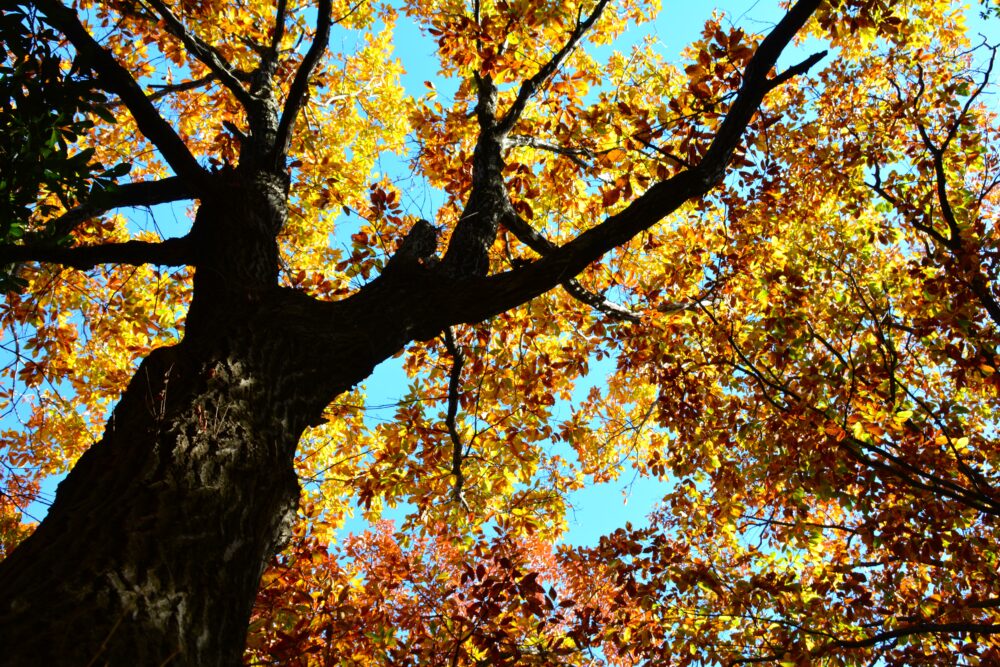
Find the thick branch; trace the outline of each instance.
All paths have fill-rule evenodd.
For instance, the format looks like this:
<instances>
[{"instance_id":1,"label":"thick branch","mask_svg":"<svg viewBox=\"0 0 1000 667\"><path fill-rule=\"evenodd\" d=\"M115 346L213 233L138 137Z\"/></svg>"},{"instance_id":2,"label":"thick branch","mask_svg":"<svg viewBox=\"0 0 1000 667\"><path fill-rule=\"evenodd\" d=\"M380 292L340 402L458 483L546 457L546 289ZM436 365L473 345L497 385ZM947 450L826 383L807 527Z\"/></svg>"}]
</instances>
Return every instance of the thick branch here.
<instances>
[{"instance_id":1,"label":"thick branch","mask_svg":"<svg viewBox=\"0 0 1000 667\"><path fill-rule=\"evenodd\" d=\"M479 126L479 134L472 158L472 187L461 217L456 225L443 258L442 268L452 276L471 275L481 276L489 272L489 250L495 242L500 219L509 206L503 176L504 161L502 155L501 137L496 131L496 108L498 97L498 89L489 76L480 76L476 74L475 79L477 87L477 105L475 111Z\"/></svg>"},{"instance_id":2,"label":"thick branch","mask_svg":"<svg viewBox=\"0 0 1000 667\"><path fill-rule=\"evenodd\" d=\"M216 49L186 28L177 16L160 0L145 0L163 20L168 32L181 40L188 52L209 68L227 89L231 91L247 111L251 108L253 101L249 93L239 81L230 65Z\"/></svg>"},{"instance_id":3,"label":"thick branch","mask_svg":"<svg viewBox=\"0 0 1000 667\"><path fill-rule=\"evenodd\" d=\"M68 211L51 223L53 232L59 237L65 237L82 222L116 208L149 206L194 198L194 192L184 180L176 176L157 181L144 181L120 185L113 190L96 193L89 201Z\"/></svg>"},{"instance_id":4,"label":"thick branch","mask_svg":"<svg viewBox=\"0 0 1000 667\"><path fill-rule=\"evenodd\" d=\"M436 264L437 231L431 223L421 218L411 228L401 242L397 250L389 259L383 271L381 276L390 276L397 272L411 270L424 264Z\"/></svg>"},{"instance_id":5,"label":"thick branch","mask_svg":"<svg viewBox=\"0 0 1000 667\"><path fill-rule=\"evenodd\" d=\"M183 178L193 187L200 189L206 185L207 172L203 169L171 126L159 113L127 70L87 32L75 12L66 7L57 0L33 0L33 4L45 14L46 21L66 36L76 50L79 59L98 74L102 86L119 97L129 110L142 134L154 144L177 175Z\"/></svg>"},{"instance_id":6,"label":"thick branch","mask_svg":"<svg viewBox=\"0 0 1000 667\"><path fill-rule=\"evenodd\" d=\"M573 277L562 283L562 286L571 297L615 319L637 322L642 319L638 314L597 294L586 289ZM543 257L558 247L539 233L526 221L512 210L508 210L504 223L508 230L522 243Z\"/></svg>"},{"instance_id":7,"label":"thick branch","mask_svg":"<svg viewBox=\"0 0 1000 667\"><path fill-rule=\"evenodd\" d=\"M556 71L564 60L575 48L583 36L594 24L599 18L610 0L599 0L590 15L582 22L578 21L568 40L561 49L554 54L550 60L543 65L535 75L522 83L516 99L498 124L497 129L500 135L508 133L519 119L530 100Z\"/></svg>"},{"instance_id":8,"label":"thick branch","mask_svg":"<svg viewBox=\"0 0 1000 667\"><path fill-rule=\"evenodd\" d=\"M133 241L92 246L63 247L43 247L0 245L0 265L29 262L53 263L84 270L90 269L99 264L124 264L136 266L146 264L177 266L193 265L194 261L194 251L188 236L169 239L159 242Z\"/></svg>"},{"instance_id":9,"label":"thick branch","mask_svg":"<svg viewBox=\"0 0 1000 667\"><path fill-rule=\"evenodd\" d=\"M591 14L582 22L578 21L565 45L532 77L523 83L515 100L501 120L497 121L498 88L490 76L475 75L477 90L477 105L475 110L480 130L472 161L472 188L464 210L452 236L442 264L445 271L454 276L487 274L489 267L489 250L495 241L499 223L509 205L502 175L504 165L502 156L503 140L520 117L529 101L575 47L583 35L592 27L608 4L608 0L599 0Z\"/></svg>"},{"instance_id":10,"label":"thick branch","mask_svg":"<svg viewBox=\"0 0 1000 667\"><path fill-rule=\"evenodd\" d=\"M744 74L743 83L719 130L699 165L713 184L721 179L732 153L739 144L743 134L767 93L793 76L803 74L825 55L825 51L811 56L804 61L772 79L768 79L769 72L774 68L781 53L798 31L802 28L819 5L822 0L801 0L794 5L777 25L761 42L747 66Z\"/></svg>"},{"instance_id":11,"label":"thick branch","mask_svg":"<svg viewBox=\"0 0 1000 667\"><path fill-rule=\"evenodd\" d=\"M454 322L475 322L504 311L540 294L573 277L610 250L621 245L666 217L692 198L703 196L722 179L732 154L766 93L773 87L768 75L783 50L823 0L799 0L761 43L747 67L743 84L718 134L698 165L655 184L623 210L533 263L506 273L482 279L478 290L462 290L470 299L456 298L448 305Z\"/></svg>"},{"instance_id":12,"label":"thick branch","mask_svg":"<svg viewBox=\"0 0 1000 667\"><path fill-rule=\"evenodd\" d=\"M291 137L291 131L298 114L306 102L309 80L327 47L332 23L332 0L319 0L317 25L314 39L298 69L289 90L279 124L275 144L275 167L284 168L282 162L286 156Z\"/></svg>"}]
</instances>

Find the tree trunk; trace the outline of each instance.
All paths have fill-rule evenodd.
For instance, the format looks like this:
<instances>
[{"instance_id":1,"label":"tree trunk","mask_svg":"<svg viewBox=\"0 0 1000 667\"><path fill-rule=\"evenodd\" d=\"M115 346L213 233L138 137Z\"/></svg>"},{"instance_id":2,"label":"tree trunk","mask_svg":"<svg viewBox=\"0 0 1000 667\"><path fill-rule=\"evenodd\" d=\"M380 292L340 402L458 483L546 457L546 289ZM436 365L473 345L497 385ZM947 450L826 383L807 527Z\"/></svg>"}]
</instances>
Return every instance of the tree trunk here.
<instances>
[{"instance_id":1,"label":"tree trunk","mask_svg":"<svg viewBox=\"0 0 1000 667\"><path fill-rule=\"evenodd\" d=\"M4 664L129 664L237 665L262 567L280 545L295 511L299 489L290 462L302 425L275 419L267 403L274 393L243 350L200 356L180 347L155 351L142 365L116 409L101 442L89 449L60 488L50 513L37 531L2 564L0 586L6 597L5 617L0 620L0 642L4 647Z\"/></svg>"},{"instance_id":2,"label":"tree trunk","mask_svg":"<svg viewBox=\"0 0 1000 667\"><path fill-rule=\"evenodd\" d=\"M335 304L324 304L276 286L277 256L272 240L283 216L283 195L275 199L274 184L237 179L226 197L202 204L195 225L204 262L198 271L184 342L155 351L143 361L114 411L101 441L92 446L60 485L52 508L40 527L0 565L0 665L238 665L261 572L288 537L300 492L293 468L294 451L304 428L318 420L329 400L367 376L377 363L405 345L405 337L385 320L355 326L339 317ZM213 251L226 262L210 263Z\"/></svg>"}]
</instances>

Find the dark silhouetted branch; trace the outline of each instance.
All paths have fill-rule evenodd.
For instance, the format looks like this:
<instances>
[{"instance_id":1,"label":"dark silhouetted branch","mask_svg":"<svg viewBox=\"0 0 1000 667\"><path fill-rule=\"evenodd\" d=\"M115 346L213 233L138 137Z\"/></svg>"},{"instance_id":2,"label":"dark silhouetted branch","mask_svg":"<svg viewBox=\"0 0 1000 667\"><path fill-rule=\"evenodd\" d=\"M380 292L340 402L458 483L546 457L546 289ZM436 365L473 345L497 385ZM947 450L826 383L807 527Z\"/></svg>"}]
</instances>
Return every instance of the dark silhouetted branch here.
<instances>
[{"instance_id":1,"label":"dark silhouetted branch","mask_svg":"<svg viewBox=\"0 0 1000 667\"><path fill-rule=\"evenodd\" d=\"M505 273L478 279L476 289L462 290L469 298L454 298L448 306L453 322L476 322L513 307L574 277L591 263L655 224L693 198L702 196L723 179L733 151L740 143L744 132L771 86L768 76L781 53L823 0L799 0L758 47L746 70L742 86L719 132L698 164L652 186L626 208L532 263Z\"/></svg>"},{"instance_id":2,"label":"dark silhouetted branch","mask_svg":"<svg viewBox=\"0 0 1000 667\"><path fill-rule=\"evenodd\" d=\"M88 202L70 210L49 224L57 237L63 237L67 235L81 223L96 216L117 208L149 206L194 198L194 190L182 179L176 176L156 181L143 181L121 185L112 190L95 193Z\"/></svg>"},{"instance_id":3,"label":"dark silhouetted branch","mask_svg":"<svg viewBox=\"0 0 1000 667\"><path fill-rule=\"evenodd\" d=\"M571 278L561 284L566 292L575 299L614 319L635 322L641 321L640 315L595 293L588 290L580 284L576 278ZM522 243L539 254L543 256L556 248L554 244L535 230L530 224L510 209L504 219L504 224L511 233Z\"/></svg>"},{"instance_id":4,"label":"dark silhouetted branch","mask_svg":"<svg viewBox=\"0 0 1000 667\"><path fill-rule=\"evenodd\" d=\"M453 361L449 376L448 401L446 424L452 444L452 473L454 480L452 499L456 502L466 505L463 495L464 475L462 469L462 464L464 457L462 440L457 430L456 421L459 404L459 390L462 370L465 358L455 341L452 329L448 326L444 331L444 340L446 348L451 356Z\"/></svg>"},{"instance_id":5,"label":"dark silhouetted branch","mask_svg":"<svg viewBox=\"0 0 1000 667\"><path fill-rule=\"evenodd\" d=\"M803 74L824 56L825 52L814 54L801 63L772 79L768 79L768 74L775 66L782 52L820 4L820 0L801 0L792 6L775 28L761 41L745 70L742 85L722 124L698 166L704 177L713 185L721 179L732 153L740 143L743 133L758 110L766 94L792 77Z\"/></svg>"},{"instance_id":6,"label":"dark silhouetted branch","mask_svg":"<svg viewBox=\"0 0 1000 667\"><path fill-rule=\"evenodd\" d=\"M839 639L829 642L825 648L838 648L851 649L871 647L897 638L919 635L939 635L972 634L989 635L1000 634L1000 624L974 623L956 622L958 623L924 623L900 627L873 635L864 639L852 640Z\"/></svg>"},{"instance_id":7,"label":"dark silhouetted branch","mask_svg":"<svg viewBox=\"0 0 1000 667\"><path fill-rule=\"evenodd\" d=\"M580 156L590 159L596 159L596 153L590 149L565 147L549 143L527 135L513 135L505 138L502 143L504 147L516 147L520 146L533 148L550 152L569 158L572 162L582 169L588 169L592 166L586 163Z\"/></svg>"},{"instance_id":8,"label":"dark silhouetted branch","mask_svg":"<svg viewBox=\"0 0 1000 667\"><path fill-rule=\"evenodd\" d=\"M437 230L426 220L420 218L410 229L401 242L397 250L389 259L382 273L385 277L396 272L415 268L423 264L432 264L436 262L437 237Z\"/></svg>"},{"instance_id":9,"label":"dark silhouetted branch","mask_svg":"<svg viewBox=\"0 0 1000 667\"><path fill-rule=\"evenodd\" d=\"M57 0L34 0L33 4L45 15L45 20L65 36L76 50L78 59L98 74L100 84L102 88L118 96L131 114L144 137L154 144L177 175L187 180L192 187L200 189L207 185L207 171L200 166L185 144L170 125L159 113L130 73L105 49L93 38L80 21L76 13Z\"/></svg>"},{"instance_id":10,"label":"dark silhouetted branch","mask_svg":"<svg viewBox=\"0 0 1000 667\"><path fill-rule=\"evenodd\" d=\"M136 266L146 264L177 266L193 265L194 261L194 251L188 236L169 239L160 242L132 241L91 246L64 247L43 247L0 245L0 265L30 262L51 263L84 270L92 268L100 264L124 264Z\"/></svg>"},{"instance_id":11,"label":"dark silhouetted branch","mask_svg":"<svg viewBox=\"0 0 1000 667\"><path fill-rule=\"evenodd\" d=\"M216 80L216 75L211 73L203 77L196 79L175 84L152 84L150 87L155 89L155 91L146 95L147 99L152 102L175 93L193 90L206 86ZM123 106L123 103L119 102L112 105L114 107Z\"/></svg>"},{"instance_id":12,"label":"dark silhouetted branch","mask_svg":"<svg viewBox=\"0 0 1000 667\"><path fill-rule=\"evenodd\" d=\"M280 43L284 36L287 7L287 0L278 0L276 10L275 20L269 52L269 57L273 59L277 57L280 46Z\"/></svg>"},{"instance_id":13,"label":"dark silhouetted branch","mask_svg":"<svg viewBox=\"0 0 1000 667\"><path fill-rule=\"evenodd\" d=\"M332 23L332 0L319 0L317 24L313 41L298 68L289 90L278 126L275 145L275 167L280 169L284 166L282 162L286 156L291 137L291 132L299 112L306 102L308 90L309 80L327 47Z\"/></svg>"},{"instance_id":14,"label":"dark silhouetted branch","mask_svg":"<svg viewBox=\"0 0 1000 667\"><path fill-rule=\"evenodd\" d=\"M188 52L205 65L239 101L248 110L252 107L253 101L247 89L242 85L232 67L216 49L189 30L175 14L160 0L143 0L161 17L168 32L181 40Z\"/></svg>"},{"instance_id":15,"label":"dark silhouetted branch","mask_svg":"<svg viewBox=\"0 0 1000 667\"><path fill-rule=\"evenodd\" d=\"M599 0L590 14L582 22L578 20L566 43L539 70L536 74L522 83L517 96L515 100L497 125L497 131L502 135L507 134L512 129L523 113L528 103L550 77L554 74L565 59L575 48L583 36L594 24L599 18L608 4L609 0Z\"/></svg>"},{"instance_id":16,"label":"dark silhouetted branch","mask_svg":"<svg viewBox=\"0 0 1000 667\"><path fill-rule=\"evenodd\" d=\"M827 54L826 50L812 54L803 61L796 65L787 69L769 80L767 91L769 92L792 78L802 75L806 73Z\"/></svg>"}]
</instances>

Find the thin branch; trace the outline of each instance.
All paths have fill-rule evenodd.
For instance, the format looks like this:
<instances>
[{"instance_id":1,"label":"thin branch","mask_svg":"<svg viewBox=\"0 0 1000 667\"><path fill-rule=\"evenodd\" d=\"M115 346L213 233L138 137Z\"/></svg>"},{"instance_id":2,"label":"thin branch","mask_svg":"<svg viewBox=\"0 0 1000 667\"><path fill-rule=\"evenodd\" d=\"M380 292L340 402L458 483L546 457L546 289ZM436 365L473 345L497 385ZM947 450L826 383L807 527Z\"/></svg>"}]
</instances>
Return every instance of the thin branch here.
<instances>
[{"instance_id":1,"label":"thin branch","mask_svg":"<svg viewBox=\"0 0 1000 667\"><path fill-rule=\"evenodd\" d=\"M480 0L473 0L473 20L477 27L477 28L481 27L481 9ZM479 30L477 30L476 45L478 51L482 50L482 41Z\"/></svg>"},{"instance_id":2,"label":"thin branch","mask_svg":"<svg viewBox=\"0 0 1000 667\"><path fill-rule=\"evenodd\" d=\"M949 240L942 235L930 225L926 225L916 220L915 216L917 212L915 208L901 200L886 190L882 183L880 166L875 163L874 170L874 183L865 182L865 185L872 190L888 203L905 215L907 213L914 216L910 223L918 230L926 234L941 245L946 248L950 247Z\"/></svg>"},{"instance_id":3,"label":"thin branch","mask_svg":"<svg viewBox=\"0 0 1000 667\"><path fill-rule=\"evenodd\" d=\"M922 123L918 123L917 128L927 150L931 153L935 176L936 193L940 209L949 229L948 247L954 252L961 250L963 242L961 235L961 230L949 199L948 192L947 174L943 162L943 151L934 145Z\"/></svg>"},{"instance_id":4,"label":"thin branch","mask_svg":"<svg viewBox=\"0 0 1000 667\"><path fill-rule=\"evenodd\" d=\"M93 38L80 21L76 13L57 0L33 0L33 4L44 13L46 21L64 35L74 47L81 62L95 71L103 88L117 95L129 110L143 136L155 145L176 174L200 190L207 186L208 172L200 165L179 136L153 105L131 74L105 49Z\"/></svg>"},{"instance_id":5,"label":"thin branch","mask_svg":"<svg viewBox=\"0 0 1000 667\"><path fill-rule=\"evenodd\" d=\"M635 312L623 306L608 299L600 294L587 290L577 279L573 278L561 283L564 290L573 298L616 320L623 320L636 323L641 321L641 316Z\"/></svg>"},{"instance_id":6,"label":"thin branch","mask_svg":"<svg viewBox=\"0 0 1000 667\"><path fill-rule=\"evenodd\" d=\"M988 599L968 602L966 606L970 608L977 608L981 609L992 608L1000 608L1000 598L990 598Z\"/></svg>"},{"instance_id":7,"label":"thin branch","mask_svg":"<svg viewBox=\"0 0 1000 667\"><path fill-rule=\"evenodd\" d=\"M968 246L962 235L962 227L950 202L948 176L944 161L946 150L957 134L974 103L985 90L994 67L998 47L990 47L991 54L981 82L965 101L960 112L950 125L944 139L940 145L935 144L923 122L920 112L920 104L926 88L922 69L918 67L917 92L911 105L916 128L926 151L930 154L934 172L934 190L941 215L949 229L947 237L933 228L932 223L925 224L917 220L918 210L910 204L894 196L883 188L878 164L874 169L875 183L867 185L893 206L905 217L910 217L910 224L949 252L960 268L971 264L968 272L960 269L959 273L966 273L955 277L971 291L994 323L1000 326L1000 304L993 292L990 280L983 274L978 249ZM970 263L965 255L967 247L975 262Z\"/></svg>"},{"instance_id":8,"label":"thin branch","mask_svg":"<svg viewBox=\"0 0 1000 667\"><path fill-rule=\"evenodd\" d=\"M194 248L188 236L156 242L132 241L91 246L61 247L37 247L17 245L0 245L0 265L30 262L52 263L83 270L88 270L99 264L123 264L137 266L147 264L174 266L192 265L194 261Z\"/></svg>"},{"instance_id":9,"label":"thin branch","mask_svg":"<svg viewBox=\"0 0 1000 667\"><path fill-rule=\"evenodd\" d=\"M582 156L592 160L598 155L592 150L587 148L578 148L564 147L549 143L528 135L514 135L503 138L502 144L503 148L514 147L528 147L543 150L567 157L575 164L582 169L587 170L592 167L579 157Z\"/></svg>"},{"instance_id":10,"label":"thin branch","mask_svg":"<svg viewBox=\"0 0 1000 667\"><path fill-rule=\"evenodd\" d=\"M673 313L696 309L697 308L704 310L704 304L713 299L720 287L721 287L729 277L717 274L716 278L708 281L704 289L701 290L697 296L689 300L678 302L665 302L656 306L656 310L662 313Z\"/></svg>"},{"instance_id":11,"label":"thin branch","mask_svg":"<svg viewBox=\"0 0 1000 667\"><path fill-rule=\"evenodd\" d=\"M645 146L655 151L668 160L675 166L683 167L688 169L692 168L692 164L668 150L653 143L652 141L637 134L633 137Z\"/></svg>"},{"instance_id":12,"label":"thin branch","mask_svg":"<svg viewBox=\"0 0 1000 667\"><path fill-rule=\"evenodd\" d=\"M642 321L640 315L618 304L612 302L600 295L586 289L574 277L562 282L562 286L570 296L579 301L590 306L614 319L636 322ZM543 256L555 250L557 246L539 233L510 207L502 222L521 243Z\"/></svg>"},{"instance_id":13,"label":"thin branch","mask_svg":"<svg viewBox=\"0 0 1000 667\"><path fill-rule=\"evenodd\" d=\"M212 72L203 77L197 79L174 84L151 84L150 87L156 89L155 92L147 94L147 99L151 101L155 101L172 94L180 92L184 92L200 88L215 81L217 77ZM113 108L123 105L119 102L109 105Z\"/></svg>"},{"instance_id":14,"label":"thin branch","mask_svg":"<svg viewBox=\"0 0 1000 667\"><path fill-rule=\"evenodd\" d=\"M965 103L961 112L952 125L943 143L935 148L922 123L916 124L925 146L932 156L935 178L936 193L940 210L950 230L950 238L947 246L960 265L963 263L963 251L966 245L961 233L961 229L948 195L947 174L944 163L945 150L956 134L973 102L984 90L993 68L996 51L995 47L991 53L991 58L982 82ZM1000 305L993 293L989 282L982 274L978 252L974 252L977 260L971 270L972 274L969 278L968 285L995 324L1000 326Z\"/></svg>"},{"instance_id":15,"label":"thin branch","mask_svg":"<svg viewBox=\"0 0 1000 667\"><path fill-rule=\"evenodd\" d=\"M915 402L928 417L941 431L947 439L947 443L955 460L957 468L971 483L976 492L983 497L990 497L1000 495L987 478L970 464L958 449L953 439L947 435L947 426L935 412L931 405L908 387L903 387L904 391L909 398Z\"/></svg>"},{"instance_id":16,"label":"thin branch","mask_svg":"<svg viewBox=\"0 0 1000 667\"><path fill-rule=\"evenodd\" d=\"M459 404L459 390L462 370L465 359L464 355L458 347L454 339L452 328L447 326L444 331L444 340L446 348L453 359L452 367L449 375L448 404L446 420L447 429L452 443L452 474L455 478L453 488L452 499L466 507L467 505L463 495L464 475L462 469L462 463L465 456L460 435L457 430L456 421Z\"/></svg>"},{"instance_id":17,"label":"thin branch","mask_svg":"<svg viewBox=\"0 0 1000 667\"><path fill-rule=\"evenodd\" d=\"M848 435L837 443L854 460L868 467L884 471L908 485L948 498L987 514L1000 517L1000 503L985 492L973 491L957 483L920 468L874 444L866 442ZM732 363L734 368L754 378L760 387L763 398L779 411L785 412L794 404L802 406L821 417L827 418L826 412L806 401L785 382L783 378L768 369L763 370L747 356L732 334L728 333L727 338L731 348L745 366ZM722 328L709 309L701 309L716 326ZM782 397L787 405L781 406L775 397L768 393L768 389ZM879 458L872 458L869 453Z\"/></svg>"},{"instance_id":18,"label":"thin branch","mask_svg":"<svg viewBox=\"0 0 1000 667\"><path fill-rule=\"evenodd\" d=\"M972 509L994 516L1000 516L1000 503L983 493L977 493L957 483L940 477L908 463L905 459L891 454L884 449L857 439L849 435L840 444L853 459L869 467L881 470L890 474L906 484L955 501ZM885 460L875 459L865 455L865 450Z\"/></svg>"},{"instance_id":19,"label":"thin branch","mask_svg":"<svg viewBox=\"0 0 1000 667\"><path fill-rule=\"evenodd\" d=\"M796 65L789 68L769 80L767 90L769 92L792 78L802 75L806 73L828 53L825 50L811 55Z\"/></svg>"},{"instance_id":20,"label":"thin branch","mask_svg":"<svg viewBox=\"0 0 1000 667\"><path fill-rule=\"evenodd\" d=\"M286 156L291 137L291 131L297 116L307 99L309 80L327 47L332 24L332 0L319 0L316 32L314 38L293 79L280 120L276 136L274 161L277 168L284 168L282 162ZM352 11L365 1L361 0Z\"/></svg>"},{"instance_id":21,"label":"thin branch","mask_svg":"<svg viewBox=\"0 0 1000 667\"><path fill-rule=\"evenodd\" d=\"M499 225L509 203L503 179L502 141L516 122L528 102L576 45L581 37L598 18L609 0L599 0L593 11L585 21L577 23L566 44L532 77L523 83L516 99L501 121L497 121L498 88L489 75L474 74L477 91L477 103L474 111L479 125L479 133L472 159L472 186L463 212L454 230L442 261L442 271L454 277L465 276L481 276L490 272L489 250L495 242Z\"/></svg>"},{"instance_id":22,"label":"thin branch","mask_svg":"<svg viewBox=\"0 0 1000 667\"><path fill-rule=\"evenodd\" d=\"M983 74L982 80L975 90L970 94L965 102L959 115L951 127L940 147L942 153L946 150L957 134L959 128L971 109L972 106L979 97L984 91L989 82L995 63L997 51L1000 46L986 46L991 52L990 58Z\"/></svg>"},{"instance_id":23,"label":"thin branch","mask_svg":"<svg viewBox=\"0 0 1000 667\"><path fill-rule=\"evenodd\" d=\"M847 640L839 639L829 642L823 649L827 650L833 648L867 648L894 639L916 635L929 635L940 634L944 635L957 634L970 634L991 635L1000 634L1000 625L996 624L974 623L926 623L897 628L876 634L864 639L856 640Z\"/></svg>"},{"instance_id":24,"label":"thin branch","mask_svg":"<svg viewBox=\"0 0 1000 667\"><path fill-rule=\"evenodd\" d=\"M162 0L142 0L150 5L153 9L163 20L168 32L181 40L187 50L214 73L225 87L232 92L247 111L253 107L253 98L239 80L232 67L216 49L189 30L175 14L166 6Z\"/></svg>"},{"instance_id":25,"label":"thin branch","mask_svg":"<svg viewBox=\"0 0 1000 667\"><path fill-rule=\"evenodd\" d=\"M568 40L536 74L522 83L516 99L497 125L497 130L500 135L507 134L522 115L527 104L559 67L563 61L575 48L583 36L594 24L599 18L608 4L610 0L599 0L590 14L584 21L578 21Z\"/></svg>"},{"instance_id":26,"label":"thin branch","mask_svg":"<svg viewBox=\"0 0 1000 667\"><path fill-rule=\"evenodd\" d=\"M284 36L287 7L287 0L278 0L276 10L276 14L272 38L268 54L271 59L276 59L281 42Z\"/></svg>"}]
</instances>

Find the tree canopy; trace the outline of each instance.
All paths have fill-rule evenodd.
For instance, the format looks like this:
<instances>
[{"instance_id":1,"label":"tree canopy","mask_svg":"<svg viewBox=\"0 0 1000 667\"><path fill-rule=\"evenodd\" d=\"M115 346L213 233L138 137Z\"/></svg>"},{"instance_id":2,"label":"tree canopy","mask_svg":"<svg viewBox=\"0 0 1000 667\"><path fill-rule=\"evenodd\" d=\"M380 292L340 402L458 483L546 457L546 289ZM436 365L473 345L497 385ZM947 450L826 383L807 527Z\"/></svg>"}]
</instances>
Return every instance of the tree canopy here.
<instances>
[{"instance_id":1,"label":"tree canopy","mask_svg":"<svg viewBox=\"0 0 1000 667\"><path fill-rule=\"evenodd\" d=\"M0 390L0 641L16 664L235 664L342 665L987 665L1000 663L1000 311L999 130L995 105L996 7L938 0L798 0L780 11L775 25L748 24L706 6L704 31L674 60L651 38L615 50L629 31L657 16L659 0L180 0L18 0L2 11L0 259L3 380ZM587 547L562 543L573 491L626 476L662 479L665 496L646 524L624 526ZM405 21L437 41L437 72L416 97L400 84L410 54L394 51L393 32ZM389 420L367 419L363 379L396 355L410 382ZM72 469L39 526L23 514L45 477ZM370 530L345 538L339 529L355 511L372 521ZM407 164L413 176L385 173L381 159ZM992 34L974 35L967 21L979 13ZM404 507L402 522L379 520L389 507ZM434 211L419 203L429 187L438 193Z\"/></svg>"}]
</instances>

